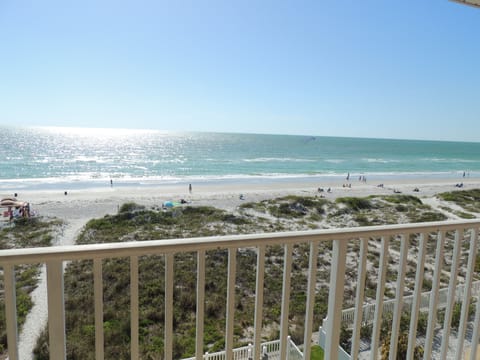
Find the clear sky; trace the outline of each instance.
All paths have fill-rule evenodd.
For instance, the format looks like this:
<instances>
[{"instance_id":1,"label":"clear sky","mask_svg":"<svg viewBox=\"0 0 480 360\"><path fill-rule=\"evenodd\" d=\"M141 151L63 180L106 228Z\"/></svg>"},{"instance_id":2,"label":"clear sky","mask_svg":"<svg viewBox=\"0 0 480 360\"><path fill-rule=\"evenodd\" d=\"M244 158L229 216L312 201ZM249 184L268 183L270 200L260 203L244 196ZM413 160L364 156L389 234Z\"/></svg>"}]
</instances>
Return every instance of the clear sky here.
<instances>
[{"instance_id":1,"label":"clear sky","mask_svg":"<svg viewBox=\"0 0 480 360\"><path fill-rule=\"evenodd\" d=\"M0 4L0 125L17 125L144 128L149 129L292 134L480 141L480 10L445 0L414 0L392 1L381 0L309 1L257 0L128 1L2 0Z\"/></svg>"}]
</instances>

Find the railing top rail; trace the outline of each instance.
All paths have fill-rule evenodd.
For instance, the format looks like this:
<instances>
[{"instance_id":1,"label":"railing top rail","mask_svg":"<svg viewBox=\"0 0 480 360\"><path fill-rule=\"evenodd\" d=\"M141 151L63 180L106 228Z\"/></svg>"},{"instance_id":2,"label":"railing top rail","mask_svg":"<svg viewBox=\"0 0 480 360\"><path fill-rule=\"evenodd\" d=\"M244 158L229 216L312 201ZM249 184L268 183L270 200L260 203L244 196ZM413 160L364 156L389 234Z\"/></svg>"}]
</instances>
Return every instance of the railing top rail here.
<instances>
[{"instance_id":1,"label":"railing top rail","mask_svg":"<svg viewBox=\"0 0 480 360\"><path fill-rule=\"evenodd\" d=\"M0 251L0 263L5 264L46 262L54 259L75 260L114 257L126 257L134 255L157 254L226 248L258 246L260 241L263 245L297 243L313 241L347 240L370 237L389 236L401 234L410 234L426 232L447 231L480 227L480 219L469 220L387 225L351 228L331 229L270 233L263 233L243 235L235 235L181 239L152 240L148 241L112 243L46 247L41 248L9 249Z\"/></svg>"}]
</instances>

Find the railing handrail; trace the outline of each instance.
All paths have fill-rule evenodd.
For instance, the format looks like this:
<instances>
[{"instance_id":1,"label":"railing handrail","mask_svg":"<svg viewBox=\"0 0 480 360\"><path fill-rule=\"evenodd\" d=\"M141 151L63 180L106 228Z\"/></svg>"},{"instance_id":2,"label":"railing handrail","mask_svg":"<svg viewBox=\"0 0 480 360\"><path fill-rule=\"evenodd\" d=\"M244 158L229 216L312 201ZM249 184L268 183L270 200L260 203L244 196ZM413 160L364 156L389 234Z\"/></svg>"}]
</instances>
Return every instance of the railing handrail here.
<instances>
[{"instance_id":1,"label":"railing handrail","mask_svg":"<svg viewBox=\"0 0 480 360\"><path fill-rule=\"evenodd\" d=\"M225 248L257 247L260 240L264 245L279 244L292 244L313 241L318 242L336 240L347 240L370 237L427 232L458 230L460 228L467 228L480 227L480 219L460 221L433 222L344 228L268 233L261 233L238 235L226 235L210 237L201 237L182 239L173 239L138 241L45 247L0 250L0 264L37 263L60 259L65 260L75 260L96 259L114 256L120 257L139 256L146 254L161 254Z\"/></svg>"}]
</instances>

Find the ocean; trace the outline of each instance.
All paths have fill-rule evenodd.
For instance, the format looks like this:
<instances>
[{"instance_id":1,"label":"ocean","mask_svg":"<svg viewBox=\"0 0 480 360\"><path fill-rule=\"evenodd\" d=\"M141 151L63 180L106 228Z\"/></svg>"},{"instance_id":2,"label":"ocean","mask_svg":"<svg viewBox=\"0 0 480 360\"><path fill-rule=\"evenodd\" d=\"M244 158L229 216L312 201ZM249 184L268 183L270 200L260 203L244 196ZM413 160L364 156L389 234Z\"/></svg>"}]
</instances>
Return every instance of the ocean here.
<instances>
[{"instance_id":1,"label":"ocean","mask_svg":"<svg viewBox=\"0 0 480 360\"><path fill-rule=\"evenodd\" d=\"M0 127L0 191L15 189L84 188L110 185L110 179L118 186L135 186L186 183L217 182L235 182L286 181L295 178L316 181L345 178L350 174L351 178L362 176L375 181L395 177L456 178L480 176L480 143L354 138L339 137L220 133L170 132L147 130L70 128L44 127Z\"/></svg>"}]
</instances>

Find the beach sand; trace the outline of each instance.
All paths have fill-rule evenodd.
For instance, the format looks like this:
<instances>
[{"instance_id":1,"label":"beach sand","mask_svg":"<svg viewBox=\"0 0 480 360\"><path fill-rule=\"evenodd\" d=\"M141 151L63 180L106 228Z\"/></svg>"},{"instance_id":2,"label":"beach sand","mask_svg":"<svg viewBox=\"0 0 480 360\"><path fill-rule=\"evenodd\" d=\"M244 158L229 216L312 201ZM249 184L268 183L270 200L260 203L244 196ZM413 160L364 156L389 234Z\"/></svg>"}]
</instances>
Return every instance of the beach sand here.
<instances>
[{"instance_id":1,"label":"beach sand","mask_svg":"<svg viewBox=\"0 0 480 360\"><path fill-rule=\"evenodd\" d=\"M312 196L323 196L328 199L333 200L338 197L348 196L359 197L371 195L393 194L395 191L420 197L423 201L434 207L437 202L434 197L435 194L459 189L456 184L463 183L463 189L480 188L480 178L459 179L457 183L451 179L415 179L384 180L382 187L377 183L350 181L351 187L344 187L348 182L340 180L321 183L310 181L270 181L266 180L253 183L230 182L226 183L208 183L192 184L192 193L189 192L188 184L135 187L131 186L95 188L69 190L65 196L65 189L38 191L40 190L10 191L4 191L0 193L0 197L11 197L16 191L18 200L27 201L31 204L31 208L41 216L57 217L65 221L67 225L71 224L77 226L82 223L86 223L90 219L116 213L121 205L127 202L135 202L148 207L153 206L161 206L165 200L179 202L182 198L194 206L207 205L231 211L235 209L244 202L254 202L289 195ZM66 243L71 244L74 239L69 239ZM319 192L319 187L325 191ZM239 199L242 193L243 199ZM416 187L419 191L415 192ZM330 187L331 191L327 192Z\"/></svg>"},{"instance_id":2,"label":"beach sand","mask_svg":"<svg viewBox=\"0 0 480 360\"><path fill-rule=\"evenodd\" d=\"M164 201L179 201L184 198L192 205L209 205L223 209L230 210L234 209L243 202L254 202L288 195L317 196L323 195L327 199L334 199L338 197L348 196L361 197L371 195L380 195L393 194L396 190L403 194L414 195L422 198L431 198L438 193L457 190L456 184L463 183L463 189L480 188L480 178L471 178L454 180L450 179L414 179L385 180L381 188L379 183L363 183L356 180L350 181L351 187L343 187L348 183L342 180L319 183L311 181L284 181L280 182L266 180L253 183L232 182L223 184L215 183L208 183L192 184L193 189L190 194L187 184L152 186L131 186L95 188L68 190L66 196L64 189L54 190L1 191L0 197L12 197L15 191L19 200L28 201L33 209L41 215L58 217L68 222L79 219L89 219L115 213L123 203L132 201L145 206L161 206ZM239 199L240 194L244 194L244 200ZM319 187L325 191L319 192ZM332 192L326 192L329 187ZM416 187L419 191L415 192Z\"/></svg>"}]
</instances>

